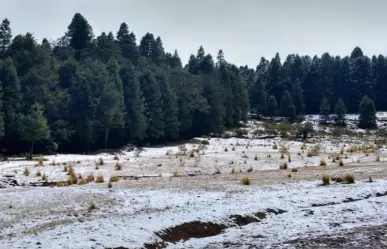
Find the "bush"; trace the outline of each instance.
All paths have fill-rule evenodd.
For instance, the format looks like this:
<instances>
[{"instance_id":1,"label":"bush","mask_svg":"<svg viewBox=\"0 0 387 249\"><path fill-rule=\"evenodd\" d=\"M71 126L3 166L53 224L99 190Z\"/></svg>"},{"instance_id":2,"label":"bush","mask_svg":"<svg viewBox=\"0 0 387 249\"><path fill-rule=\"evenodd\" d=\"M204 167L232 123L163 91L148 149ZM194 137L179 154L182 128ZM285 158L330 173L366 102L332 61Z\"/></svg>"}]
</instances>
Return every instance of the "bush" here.
<instances>
[{"instance_id":1,"label":"bush","mask_svg":"<svg viewBox=\"0 0 387 249\"><path fill-rule=\"evenodd\" d=\"M331 184L330 183L330 177L327 175L323 175L322 180L324 186Z\"/></svg>"},{"instance_id":2,"label":"bush","mask_svg":"<svg viewBox=\"0 0 387 249\"><path fill-rule=\"evenodd\" d=\"M117 154L114 155L114 160L119 160L119 158Z\"/></svg>"},{"instance_id":3,"label":"bush","mask_svg":"<svg viewBox=\"0 0 387 249\"><path fill-rule=\"evenodd\" d=\"M80 182L79 180L77 184L80 185L84 185L88 183L88 181L83 179L80 180Z\"/></svg>"},{"instance_id":4,"label":"bush","mask_svg":"<svg viewBox=\"0 0 387 249\"><path fill-rule=\"evenodd\" d=\"M68 169L66 165L64 166L64 170L62 171L67 172L68 170Z\"/></svg>"},{"instance_id":5,"label":"bush","mask_svg":"<svg viewBox=\"0 0 387 249\"><path fill-rule=\"evenodd\" d=\"M325 160L323 159L321 159L320 162L320 166L326 166L327 165Z\"/></svg>"},{"instance_id":6,"label":"bush","mask_svg":"<svg viewBox=\"0 0 387 249\"><path fill-rule=\"evenodd\" d=\"M66 181L59 181L57 182L56 183L56 187L61 187L68 186L68 182Z\"/></svg>"},{"instance_id":7,"label":"bush","mask_svg":"<svg viewBox=\"0 0 387 249\"><path fill-rule=\"evenodd\" d=\"M217 168L214 174L216 175L217 174L221 174L221 172L219 168Z\"/></svg>"},{"instance_id":8,"label":"bush","mask_svg":"<svg viewBox=\"0 0 387 249\"><path fill-rule=\"evenodd\" d=\"M258 159L257 155L256 157L255 155L254 160L257 161Z\"/></svg>"},{"instance_id":9,"label":"bush","mask_svg":"<svg viewBox=\"0 0 387 249\"><path fill-rule=\"evenodd\" d=\"M339 166L344 166L344 164L343 160L340 160L339 162Z\"/></svg>"},{"instance_id":10,"label":"bush","mask_svg":"<svg viewBox=\"0 0 387 249\"><path fill-rule=\"evenodd\" d=\"M72 177L75 178L77 178L74 170L72 166L69 166L68 169L68 173L67 174Z\"/></svg>"},{"instance_id":11,"label":"bush","mask_svg":"<svg viewBox=\"0 0 387 249\"><path fill-rule=\"evenodd\" d=\"M95 178L93 174L89 174L91 175L88 175L86 179L88 182L92 182L95 181Z\"/></svg>"},{"instance_id":12,"label":"bush","mask_svg":"<svg viewBox=\"0 0 387 249\"><path fill-rule=\"evenodd\" d=\"M293 177L292 176L289 172L288 177L289 178Z\"/></svg>"},{"instance_id":13,"label":"bush","mask_svg":"<svg viewBox=\"0 0 387 249\"><path fill-rule=\"evenodd\" d=\"M102 175L98 175L100 176L97 176L96 181L96 183L103 183L104 181L104 177Z\"/></svg>"},{"instance_id":14,"label":"bush","mask_svg":"<svg viewBox=\"0 0 387 249\"><path fill-rule=\"evenodd\" d=\"M275 143L272 148L276 150L278 149L278 147Z\"/></svg>"},{"instance_id":15,"label":"bush","mask_svg":"<svg viewBox=\"0 0 387 249\"><path fill-rule=\"evenodd\" d=\"M344 183L351 184L355 183L355 179L353 175L351 174L347 174L342 177L344 178L342 178Z\"/></svg>"},{"instance_id":16,"label":"bush","mask_svg":"<svg viewBox=\"0 0 387 249\"><path fill-rule=\"evenodd\" d=\"M116 171L117 170L121 170L122 168L121 164L118 162L117 162L115 166Z\"/></svg>"},{"instance_id":17,"label":"bush","mask_svg":"<svg viewBox=\"0 0 387 249\"><path fill-rule=\"evenodd\" d=\"M284 159L284 154L282 152L281 155L280 159Z\"/></svg>"},{"instance_id":18,"label":"bush","mask_svg":"<svg viewBox=\"0 0 387 249\"><path fill-rule=\"evenodd\" d=\"M249 178L247 177L245 177L241 179L242 184L245 185L250 185L251 183Z\"/></svg>"},{"instance_id":19,"label":"bush","mask_svg":"<svg viewBox=\"0 0 387 249\"><path fill-rule=\"evenodd\" d=\"M39 166L43 166L44 164L44 159L41 155L38 160L38 162Z\"/></svg>"},{"instance_id":20,"label":"bush","mask_svg":"<svg viewBox=\"0 0 387 249\"><path fill-rule=\"evenodd\" d=\"M288 168L288 164L286 162L284 163L281 165L280 166L281 171L282 170L286 170Z\"/></svg>"},{"instance_id":21,"label":"bush","mask_svg":"<svg viewBox=\"0 0 387 249\"><path fill-rule=\"evenodd\" d=\"M298 172L298 169L297 168L293 168L292 167L291 172Z\"/></svg>"},{"instance_id":22,"label":"bush","mask_svg":"<svg viewBox=\"0 0 387 249\"><path fill-rule=\"evenodd\" d=\"M234 168L231 170L231 174L235 174L236 172Z\"/></svg>"},{"instance_id":23,"label":"bush","mask_svg":"<svg viewBox=\"0 0 387 249\"><path fill-rule=\"evenodd\" d=\"M207 140L202 140L201 143L203 145L209 145L209 141Z\"/></svg>"},{"instance_id":24,"label":"bush","mask_svg":"<svg viewBox=\"0 0 387 249\"><path fill-rule=\"evenodd\" d=\"M250 173L253 172L253 168L251 167L246 171Z\"/></svg>"},{"instance_id":25,"label":"bush","mask_svg":"<svg viewBox=\"0 0 387 249\"><path fill-rule=\"evenodd\" d=\"M41 177L42 175L40 171L38 170L36 174L36 177Z\"/></svg>"},{"instance_id":26,"label":"bush","mask_svg":"<svg viewBox=\"0 0 387 249\"><path fill-rule=\"evenodd\" d=\"M47 180L47 177L44 173L42 176L42 180L45 181Z\"/></svg>"},{"instance_id":27,"label":"bush","mask_svg":"<svg viewBox=\"0 0 387 249\"><path fill-rule=\"evenodd\" d=\"M110 178L110 182L118 182L119 180L120 179L116 176L111 176Z\"/></svg>"},{"instance_id":28,"label":"bush","mask_svg":"<svg viewBox=\"0 0 387 249\"><path fill-rule=\"evenodd\" d=\"M68 182L68 185L77 184L78 180L76 177L74 177L70 176L67 182Z\"/></svg>"},{"instance_id":29,"label":"bush","mask_svg":"<svg viewBox=\"0 0 387 249\"><path fill-rule=\"evenodd\" d=\"M237 129L236 128L235 133L237 137L242 137L248 134L248 131L244 129Z\"/></svg>"},{"instance_id":30,"label":"bush","mask_svg":"<svg viewBox=\"0 0 387 249\"><path fill-rule=\"evenodd\" d=\"M108 188L112 188L112 182L109 182L108 184Z\"/></svg>"},{"instance_id":31,"label":"bush","mask_svg":"<svg viewBox=\"0 0 387 249\"><path fill-rule=\"evenodd\" d=\"M226 148L225 147L224 152L228 152L228 148Z\"/></svg>"},{"instance_id":32,"label":"bush","mask_svg":"<svg viewBox=\"0 0 387 249\"><path fill-rule=\"evenodd\" d=\"M175 177L179 177L180 175L178 171L177 170L173 172L173 176Z\"/></svg>"},{"instance_id":33,"label":"bush","mask_svg":"<svg viewBox=\"0 0 387 249\"><path fill-rule=\"evenodd\" d=\"M105 164L103 158L99 158L98 162L98 166L99 165L101 166Z\"/></svg>"}]
</instances>

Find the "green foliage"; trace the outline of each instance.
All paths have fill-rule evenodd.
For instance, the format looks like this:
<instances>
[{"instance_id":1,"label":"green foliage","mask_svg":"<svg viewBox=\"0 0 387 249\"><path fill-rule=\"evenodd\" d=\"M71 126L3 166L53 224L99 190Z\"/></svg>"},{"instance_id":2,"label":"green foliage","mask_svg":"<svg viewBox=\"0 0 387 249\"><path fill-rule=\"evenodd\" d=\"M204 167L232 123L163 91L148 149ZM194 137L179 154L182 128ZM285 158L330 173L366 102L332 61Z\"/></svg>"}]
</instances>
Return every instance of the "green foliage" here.
<instances>
[{"instance_id":1,"label":"green foliage","mask_svg":"<svg viewBox=\"0 0 387 249\"><path fill-rule=\"evenodd\" d=\"M281 100L280 111L281 116L286 117L289 121L290 122L294 122L296 118L296 110L291 96L289 92L287 91L285 91L283 96Z\"/></svg>"},{"instance_id":2,"label":"green foliage","mask_svg":"<svg viewBox=\"0 0 387 249\"><path fill-rule=\"evenodd\" d=\"M345 105L342 99L339 99L335 107L335 124L337 125L344 126L345 124L345 115L347 112L346 106Z\"/></svg>"},{"instance_id":3,"label":"green foliage","mask_svg":"<svg viewBox=\"0 0 387 249\"><path fill-rule=\"evenodd\" d=\"M373 129L377 128L376 119L376 111L374 101L369 98L367 97L369 96L364 96L361 102L360 101L359 112L360 113L359 120L359 125L358 123L359 128L368 129Z\"/></svg>"},{"instance_id":4,"label":"green foliage","mask_svg":"<svg viewBox=\"0 0 387 249\"><path fill-rule=\"evenodd\" d=\"M328 120L329 122L329 117L331 109L330 105L327 99L327 98L324 97L321 102L320 107L320 123L323 124L327 124Z\"/></svg>"},{"instance_id":5,"label":"green foliage","mask_svg":"<svg viewBox=\"0 0 387 249\"><path fill-rule=\"evenodd\" d=\"M270 116L275 116L277 114L278 106L277 101L275 97L271 95L268 100L267 109L267 114Z\"/></svg>"}]
</instances>

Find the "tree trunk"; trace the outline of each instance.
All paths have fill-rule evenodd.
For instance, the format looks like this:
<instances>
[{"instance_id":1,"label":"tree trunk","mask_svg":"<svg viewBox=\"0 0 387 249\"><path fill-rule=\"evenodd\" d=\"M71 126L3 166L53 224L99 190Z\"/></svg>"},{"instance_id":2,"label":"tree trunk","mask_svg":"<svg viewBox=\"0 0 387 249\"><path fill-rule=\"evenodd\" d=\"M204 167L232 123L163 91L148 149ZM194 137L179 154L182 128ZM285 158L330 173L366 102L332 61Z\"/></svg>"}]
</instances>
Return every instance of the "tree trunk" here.
<instances>
[{"instance_id":1,"label":"tree trunk","mask_svg":"<svg viewBox=\"0 0 387 249\"><path fill-rule=\"evenodd\" d=\"M108 142L109 132L109 128L106 127L105 130L105 136L104 141L105 149L109 148L108 147Z\"/></svg>"},{"instance_id":2,"label":"tree trunk","mask_svg":"<svg viewBox=\"0 0 387 249\"><path fill-rule=\"evenodd\" d=\"M34 144L34 141L31 141L31 151L30 149L31 159L33 155Z\"/></svg>"}]
</instances>

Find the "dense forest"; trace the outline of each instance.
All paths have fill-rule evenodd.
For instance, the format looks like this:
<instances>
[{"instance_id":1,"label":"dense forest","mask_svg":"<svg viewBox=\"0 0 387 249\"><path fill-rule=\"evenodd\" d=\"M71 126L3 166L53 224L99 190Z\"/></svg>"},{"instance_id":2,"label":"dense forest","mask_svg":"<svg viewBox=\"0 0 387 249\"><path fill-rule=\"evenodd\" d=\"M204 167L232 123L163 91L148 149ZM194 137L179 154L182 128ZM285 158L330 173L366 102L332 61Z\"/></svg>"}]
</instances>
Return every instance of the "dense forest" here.
<instances>
[{"instance_id":1,"label":"dense forest","mask_svg":"<svg viewBox=\"0 0 387 249\"><path fill-rule=\"evenodd\" d=\"M176 50L172 53L164 51L162 39L150 33L145 34L139 41L125 22L120 25L116 34L103 32L96 37L86 18L77 12L71 21L64 36L53 42L43 39L39 44L31 33L13 36L10 21L4 18L0 26L0 149L5 153L17 153L33 150L42 152L53 151L84 152L105 148L119 147L129 143L140 144L166 142L211 133L219 134L227 128L235 127L247 119L250 111L258 116L285 116L292 122L297 120L297 115L319 113L328 120L330 113L336 113L337 123L341 123L340 115L347 112L358 112L360 108L373 111L375 107L379 110L387 110L387 58L381 55L368 58L358 46L348 57L342 58L325 53L320 57L288 55L283 63L278 53L271 61L262 57L255 70L245 66L239 67L228 62L222 50L218 52L216 59L200 47L195 55L191 55L187 64L183 66ZM363 126L370 129L372 125L365 120Z\"/></svg>"}]
</instances>

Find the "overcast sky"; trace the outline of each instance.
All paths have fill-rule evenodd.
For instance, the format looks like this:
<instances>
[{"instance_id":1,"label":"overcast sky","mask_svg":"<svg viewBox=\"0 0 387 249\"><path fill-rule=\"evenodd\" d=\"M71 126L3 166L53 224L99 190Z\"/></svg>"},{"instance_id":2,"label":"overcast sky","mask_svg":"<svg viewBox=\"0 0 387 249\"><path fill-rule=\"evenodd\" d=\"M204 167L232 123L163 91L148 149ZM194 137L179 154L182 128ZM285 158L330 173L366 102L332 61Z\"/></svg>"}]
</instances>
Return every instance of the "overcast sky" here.
<instances>
[{"instance_id":1,"label":"overcast sky","mask_svg":"<svg viewBox=\"0 0 387 249\"><path fill-rule=\"evenodd\" d=\"M218 50L223 49L227 60L235 64L255 67L262 56L272 58L278 51L283 59L290 53L317 55L327 52L336 55L348 55L355 46L360 46L367 55L387 54L387 0L195 0L40 0L1 0L0 18L9 18L14 34L32 32L39 41L44 37L55 39L63 35L74 14L78 12L85 16L93 28L95 34L99 35L102 31L113 31L115 35L121 22L126 22L131 30L137 35L138 42L147 31L162 38L166 51L177 49L185 65L190 54L195 54L200 45L215 58Z\"/></svg>"}]
</instances>

